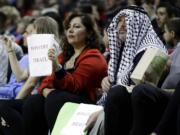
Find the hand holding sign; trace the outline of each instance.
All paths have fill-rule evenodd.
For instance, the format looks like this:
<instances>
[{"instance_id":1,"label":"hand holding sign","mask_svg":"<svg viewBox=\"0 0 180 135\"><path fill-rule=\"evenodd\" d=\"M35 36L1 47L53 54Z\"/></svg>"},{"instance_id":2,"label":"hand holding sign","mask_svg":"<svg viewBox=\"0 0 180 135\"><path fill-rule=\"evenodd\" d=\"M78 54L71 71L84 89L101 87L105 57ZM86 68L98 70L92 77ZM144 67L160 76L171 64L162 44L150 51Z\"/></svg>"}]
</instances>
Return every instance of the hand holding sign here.
<instances>
[{"instance_id":1,"label":"hand holding sign","mask_svg":"<svg viewBox=\"0 0 180 135\"><path fill-rule=\"evenodd\" d=\"M58 56L56 52L53 48L52 48L48 50L48 56L49 60L53 61L52 62L53 70L54 71L57 69L58 65Z\"/></svg>"},{"instance_id":2,"label":"hand holding sign","mask_svg":"<svg viewBox=\"0 0 180 135\"><path fill-rule=\"evenodd\" d=\"M30 76L46 76L51 74L52 72L52 62L53 61L49 60L47 53L48 55L48 50L53 47L54 41L54 35L52 34L34 34L28 37L27 38L28 47L29 57L29 62Z\"/></svg>"}]
</instances>

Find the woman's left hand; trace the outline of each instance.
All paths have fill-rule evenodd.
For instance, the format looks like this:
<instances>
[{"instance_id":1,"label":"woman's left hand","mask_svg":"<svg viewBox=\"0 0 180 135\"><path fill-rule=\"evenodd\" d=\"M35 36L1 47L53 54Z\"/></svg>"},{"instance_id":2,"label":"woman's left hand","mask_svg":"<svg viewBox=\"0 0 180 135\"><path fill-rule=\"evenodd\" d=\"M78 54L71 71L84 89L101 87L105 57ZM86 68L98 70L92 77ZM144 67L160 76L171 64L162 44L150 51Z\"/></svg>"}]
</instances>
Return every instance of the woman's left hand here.
<instances>
[{"instance_id":1,"label":"woman's left hand","mask_svg":"<svg viewBox=\"0 0 180 135\"><path fill-rule=\"evenodd\" d=\"M48 93L50 93L55 89L44 88L42 93L45 98L50 94Z\"/></svg>"},{"instance_id":2,"label":"woman's left hand","mask_svg":"<svg viewBox=\"0 0 180 135\"><path fill-rule=\"evenodd\" d=\"M101 83L102 91L107 92L108 92L111 86L111 84L107 75L106 77L104 77Z\"/></svg>"},{"instance_id":3,"label":"woman's left hand","mask_svg":"<svg viewBox=\"0 0 180 135\"><path fill-rule=\"evenodd\" d=\"M50 61L51 59L53 67L53 71L57 71L56 70L58 66L58 58L57 54L54 49L49 49L48 52L48 57Z\"/></svg>"}]
</instances>

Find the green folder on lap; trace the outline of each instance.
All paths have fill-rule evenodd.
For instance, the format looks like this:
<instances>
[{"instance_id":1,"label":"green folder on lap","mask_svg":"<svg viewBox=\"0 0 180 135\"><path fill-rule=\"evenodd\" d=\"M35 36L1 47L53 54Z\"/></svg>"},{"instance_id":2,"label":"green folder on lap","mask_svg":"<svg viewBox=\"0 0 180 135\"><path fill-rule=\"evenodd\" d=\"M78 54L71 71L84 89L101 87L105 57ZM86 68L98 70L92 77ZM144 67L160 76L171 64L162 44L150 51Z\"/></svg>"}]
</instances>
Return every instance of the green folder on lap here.
<instances>
[{"instance_id":1,"label":"green folder on lap","mask_svg":"<svg viewBox=\"0 0 180 135\"><path fill-rule=\"evenodd\" d=\"M89 117L92 113L102 109L102 107L100 106L88 104L79 104L68 102L69 103L65 103L63 107L61 109L58 115L52 132L51 135L87 135L83 131L86 125L86 123Z\"/></svg>"}]
</instances>

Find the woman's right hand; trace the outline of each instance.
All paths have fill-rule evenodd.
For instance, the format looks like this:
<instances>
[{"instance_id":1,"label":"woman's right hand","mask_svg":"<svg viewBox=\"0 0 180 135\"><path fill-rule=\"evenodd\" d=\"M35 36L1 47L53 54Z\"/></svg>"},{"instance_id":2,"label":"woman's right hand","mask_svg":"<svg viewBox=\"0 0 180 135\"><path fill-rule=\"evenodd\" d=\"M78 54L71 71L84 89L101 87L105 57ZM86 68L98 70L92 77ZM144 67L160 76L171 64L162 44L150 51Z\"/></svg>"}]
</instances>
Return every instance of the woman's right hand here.
<instances>
[{"instance_id":1,"label":"woman's right hand","mask_svg":"<svg viewBox=\"0 0 180 135\"><path fill-rule=\"evenodd\" d=\"M3 42L4 40L6 50L8 51L12 50L12 41L10 37L4 36L3 38Z\"/></svg>"},{"instance_id":2,"label":"woman's right hand","mask_svg":"<svg viewBox=\"0 0 180 135\"><path fill-rule=\"evenodd\" d=\"M59 63L58 62L58 57L56 51L55 53L55 49L51 48L53 49L49 49L48 52L48 57L50 61L51 59L53 66L53 71L56 71L57 68Z\"/></svg>"},{"instance_id":3,"label":"woman's right hand","mask_svg":"<svg viewBox=\"0 0 180 135\"><path fill-rule=\"evenodd\" d=\"M101 83L102 90L106 92L109 91L109 90L111 86L111 84L108 77L107 75L105 78L104 77Z\"/></svg>"},{"instance_id":4,"label":"woman's right hand","mask_svg":"<svg viewBox=\"0 0 180 135\"><path fill-rule=\"evenodd\" d=\"M89 131L87 130L92 129L96 122L96 121L102 110L98 111L97 111L91 114L86 124L86 126L84 130L85 131Z\"/></svg>"}]
</instances>

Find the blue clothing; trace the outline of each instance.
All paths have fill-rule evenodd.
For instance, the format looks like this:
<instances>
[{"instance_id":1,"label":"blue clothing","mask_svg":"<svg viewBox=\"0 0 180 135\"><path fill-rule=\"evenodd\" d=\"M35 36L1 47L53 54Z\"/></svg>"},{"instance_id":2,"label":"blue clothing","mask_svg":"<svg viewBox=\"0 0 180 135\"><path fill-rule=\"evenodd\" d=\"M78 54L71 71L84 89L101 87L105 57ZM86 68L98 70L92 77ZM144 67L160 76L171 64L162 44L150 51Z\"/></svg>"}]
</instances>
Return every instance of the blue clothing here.
<instances>
[{"instance_id":1,"label":"blue clothing","mask_svg":"<svg viewBox=\"0 0 180 135\"><path fill-rule=\"evenodd\" d=\"M11 68L9 66L8 55L6 50L5 47L4 43L1 40L0 43L0 87L6 84L7 84L7 83L9 80L10 74L11 72ZM14 51L18 60L20 60L23 56L23 52L20 46L14 43L12 44L12 48Z\"/></svg>"},{"instance_id":2,"label":"blue clothing","mask_svg":"<svg viewBox=\"0 0 180 135\"><path fill-rule=\"evenodd\" d=\"M0 86L4 85L5 83L6 85L7 80L8 66L8 55L5 49L5 46L4 46L2 41L0 41Z\"/></svg>"},{"instance_id":3,"label":"blue clothing","mask_svg":"<svg viewBox=\"0 0 180 135\"><path fill-rule=\"evenodd\" d=\"M162 83L162 88L169 89L174 89L179 81L180 79L180 41L177 45L177 46L171 56L172 63L170 69L170 71L163 84Z\"/></svg>"},{"instance_id":4,"label":"blue clothing","mask_svg":"<svg viewBox=\"0 0 180 135\"><path fill-rule=\"evenodd\" d=\"M12 73L10 79L9 83L8 83L4 85L0 86L0 99L14 99L22 87L25 82L25 80L20 82L17 82L15 74ZM27 70L28 70L29 63L28 60L28 55L24 55L26 56L23 56L21 60L19 62L21 68Z\"/></svg>"}]
</instances>

